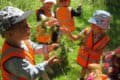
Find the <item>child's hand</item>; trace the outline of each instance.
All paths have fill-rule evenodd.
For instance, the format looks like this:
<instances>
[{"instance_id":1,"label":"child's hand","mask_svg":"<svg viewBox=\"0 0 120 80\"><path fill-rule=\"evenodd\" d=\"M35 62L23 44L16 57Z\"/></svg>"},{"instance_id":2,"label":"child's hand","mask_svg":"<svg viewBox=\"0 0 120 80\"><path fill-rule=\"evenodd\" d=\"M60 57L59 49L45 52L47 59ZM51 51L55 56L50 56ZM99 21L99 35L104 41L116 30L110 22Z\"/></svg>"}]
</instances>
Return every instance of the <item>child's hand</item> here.
<instances>
[{"instance_id":1,"label":"child's hand","mask_svg":"<svg viewBox=\"0 0 120 80\"><path fill-rule=\"evenodd\" d=\"M53 25L59 25L59 21L55 18L53 18L52 22L53 20Z\"/></svg>"},{"instance_id":2,"label":"child's hand","mask_svg":"<svg viewBox=\"0 0 120 80\"><path fill-rule=\"evenodd\" d=\"M57 56L53 56L48 59L48 64L56 63L59 62L58 57Z\"/></svg>"},{"instance_id":3,"label":"child's hand","mask_svg":"<svg viewBox=\"0 0 120 80\"><path fill-rule=\"evenodd\" d=\"M64 34L67 34L71 32L66 28L64 27L60 27L60 31Z\"/></svg>"},{"instance_id":4,"label":"child's hand","mask_svg":"<svg viewBox=\"0 0 120 80\"><path fill-rule=\"evenodd\" d=\"M52 26L59 25L59 23L57 19L55 18L50 18L50 20L45 23L47 26Z\"/></svg>"},{"instance_id":5,"label":"child's hand","mask_svg":"<svg viewBox=\"0 0 120 80\"><path fill-rule=\"evenodd\" d=\"M59 47L59 44L55 43L54 44L48 45L48 52L49 52Z\"/></svg>"}]
</instances>

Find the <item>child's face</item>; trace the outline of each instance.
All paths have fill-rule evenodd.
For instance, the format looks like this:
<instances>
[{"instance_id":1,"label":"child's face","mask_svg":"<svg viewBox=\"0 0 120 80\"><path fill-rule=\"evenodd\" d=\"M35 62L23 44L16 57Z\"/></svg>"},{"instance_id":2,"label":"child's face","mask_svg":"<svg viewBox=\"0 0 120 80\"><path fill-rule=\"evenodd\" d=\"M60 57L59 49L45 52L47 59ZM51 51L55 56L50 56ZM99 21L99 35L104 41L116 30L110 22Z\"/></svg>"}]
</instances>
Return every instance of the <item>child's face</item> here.
<instances>
[{"instance_id":1,"label":"child's face","mask_svg":"<svg viewBox=\"0 0 120 80\"><path fill-rule=\"evenodd\" d=\"M70 3L70 1L68 0L62 0L64 1L60 1L60 6L64 7L68 7Z\"/></svg>"},{"instance_id":2,"label":"child's face","mask_svg":"<svg viewBox=\"0 0 120 80\"><path fill-rule=\"evenodd\" d=\"M26 20L23 21L15 25L15 26L7 32L10 34L11 34L11 39L18 41L29 39L30 33L30 28L27 23Z\"/></svg>"},{"instance_id":3,"label":"child's face","mask_svg":"<svg viewBox=\"0 0 120 80\"><path fill-rule=\"evenodd\" d=\"M110 18L109 17L105 19L103 19L103 21L101 25L105 27L106 28L108 28L110 23Z\"/></svg>"},{"instance_id":4,"label":"child's face","mask_svg":"<svg viewBox=\"0 0 120 80\"><path fill-rule=\"evenodd\" d=\"M50 9L52 8L53 4L52 2L48 2L44 4L45 9L51 10Z\"/></svg>"}]
</instances>

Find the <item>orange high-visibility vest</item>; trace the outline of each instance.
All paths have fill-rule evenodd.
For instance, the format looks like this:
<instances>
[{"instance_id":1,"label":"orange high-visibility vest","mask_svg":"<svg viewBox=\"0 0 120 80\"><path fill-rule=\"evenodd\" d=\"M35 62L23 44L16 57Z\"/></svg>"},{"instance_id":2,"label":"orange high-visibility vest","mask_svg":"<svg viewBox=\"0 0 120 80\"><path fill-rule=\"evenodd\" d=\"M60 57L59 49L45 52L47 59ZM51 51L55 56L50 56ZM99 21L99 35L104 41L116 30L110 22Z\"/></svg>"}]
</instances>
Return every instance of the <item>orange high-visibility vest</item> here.
<instances>
[{"instance_id":1,"label":"orange high-visibility vest","mask_svg":"<svg viewBox=\"0 0 120 80\"><path fill-rule=\"evenodd\" d=\"M103 39L101 39L97 42L94 44L93 43L93 32L91 31L89 36L88 37L86 41L86 45L84 45L80 46L77 59L78 65L79 63L82 67L87 68L88 64L93 63L99 63L101 54L102 54L103 50L110 40L105 34L102 38Z\"/></svg>"},{"instance_id":2,"label":"orange high-visibility vest","mask_svg":"<svg viewBox=\"0 0 120 80\"><path fill-rule=\"evenodd\" d=\"M2 74L2 79L5 80L10 80L10 78L15 76L16 75L9 72L5 69L4 64L7 60L13 57L16 57L28 59L31 63L32 64L34 65L35 64L34 61L34 53L32 52L34 52L32 48L29 43L30 42L25 41L25 43L29 50L29 52L27 52L22 49L13 47L7 44L7 42L4 43L2 50L1 63L0 62L1 66ZM27 80L25 78L21 77L19 77L18 80Z\"/></svg>"},{"instance_id":3,"label":"orange high-visibility vest","mask_svg":"<svg viewBox=\"0 0 120 80\"><path fill-rule=\"evenodd\" d=\"M48 44L51 43L52 33L50 33L48 34L47 32L47 35L44 28L41 28L41 26L37 26L36 29L37 32L36 37L36 41L40 43Z\"/></svg>"},{"instance_id":4,"label":"orange high-visibility vest","mask_svg":"<svg viewBox=\"0 0 120 80\"><path fill-rule=\"evenodd\" d=\"M50 43L51 39L52 36L50 35L39 35L39 33L36 37L36 41L42 43L46 43L46 44ZM43 8L39 8L41 9L36 9L36 15L38 19L39 17L38 16L40 11L42 11L43 10L45 16L49 17L53 17L52 16L51 12L45 11L44 10ZM37 27L36 31L37 29L37 33L38 32L41 30Z\"/></svg>"},{"instance_id":5,"label":"orange high-visibility vest","mask_svg":"<svg viewBox=\"0 0 120 80\"><path fill-rule=\"evenodd\" d=\"M75 30L75 26L73 16L72 18L71 12L68 7L63 7L59 8L56 12L56 17L58 20L61 27L66 28L70 31L71 31L71 32Z\"/></svg>"},{"instance_id":6,"label":"orange high-visibility vest","mask_svg":"<svg viewBox=\"0 0 120 80\"><path fill-rule=\"evenodd\" d=\"M42 43L49 44L51 41L51 37L53 36L49 35L39 35L37 36L36 37L36 41Z\"/></svg>"}]
</instances>

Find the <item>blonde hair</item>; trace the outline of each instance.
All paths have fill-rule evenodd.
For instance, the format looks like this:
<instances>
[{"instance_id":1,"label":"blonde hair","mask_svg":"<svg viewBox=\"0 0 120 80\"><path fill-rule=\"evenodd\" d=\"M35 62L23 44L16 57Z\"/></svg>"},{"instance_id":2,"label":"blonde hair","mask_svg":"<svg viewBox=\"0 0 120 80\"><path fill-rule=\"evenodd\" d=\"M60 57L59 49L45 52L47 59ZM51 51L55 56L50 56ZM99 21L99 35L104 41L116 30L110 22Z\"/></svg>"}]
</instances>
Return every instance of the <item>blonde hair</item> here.
<instances>
[{"instance_id":1,"label":"blonde hair","mask_svg":"<svg viewBox=\"0 0 120 80\"><path fill-rule=\"evenodd\" d=\"M88 66L88 70L86 75L86 79L88 75L91 74L93 75L94 80L102 80L101 76L104 75L102 73L102 69L100 64L92 63L94 64L89 64Z\"/></svg>"}]
</instances>

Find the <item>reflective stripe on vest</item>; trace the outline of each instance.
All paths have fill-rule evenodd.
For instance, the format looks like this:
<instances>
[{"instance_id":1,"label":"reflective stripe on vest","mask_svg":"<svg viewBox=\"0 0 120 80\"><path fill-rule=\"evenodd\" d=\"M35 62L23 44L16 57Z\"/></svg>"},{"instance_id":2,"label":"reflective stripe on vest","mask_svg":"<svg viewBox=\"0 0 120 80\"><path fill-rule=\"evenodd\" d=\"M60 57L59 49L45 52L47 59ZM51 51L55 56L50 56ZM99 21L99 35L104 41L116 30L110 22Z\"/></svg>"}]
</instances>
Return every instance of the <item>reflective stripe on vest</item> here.
<instances>
[{"instance_id":1,"label":"reflective stripe on vest","mask_svg":"<svg viewBox=\"0 0 120 80\"><path fill-rule=\"evenodd\" d=\"M27 40L25 41L24 42L28 49L30 54L32 54L32 58L34 64L35 63L34 60L34 51L31 45L30 46L30 42Z\"/></svg>"},{"instance_id":2,"label":"reflective stripe on vest","mask_svg":"<svg viewBox=\"0 0 120 80\"><path fill-rule=\"evenodd\" d=\"M5 62L9 59L13 57L16 57L28 59L31 63L32 64L34 65L34 62L33 53L30 53L27 52L22 49L12 47L5 42L4 47L3 45L3 50L4 50L2 55L1 58L1 62L2 76L3 80L9 80L15 76L15 74L12 74L7 71L6 70L4 66L3 66ZM15 80L27 80L25 78L19 77L19 78ZM32 52L30 49L30 45L29 48L28 48L30 52ZM27 45L26 45L27 47L29 46Z\"/></svg>"},{"instance_id":3,"label":"reflective stripe on vest","mask_svg":"<svg viewBox=\"0 0 120 80\"><path fill-rule=\"evenodd\" d=\"M86 42L86 46L81 46L79 49L79 51L77 59L78 64L79 64L83 67L87 68L87 65L91 63L99 63L100 59L100 55L102 54L103 50L108 43L109 42L109 38L108 37L104 35L104 37L97 42L97 43L93 45L93 39L92 32L90 32L90 34L87 39Z\"/></svg>"},{"instance_id":4,"label":"reflective stripe on vest","mask_svg":"<svg viewBox=\"0 0 120 80\"><path fill-rule=\"evenodd\" d=\"M82 67L87 68L87 65L91 63L99 63L100 59L100 57L101 51L93 52L95 51L90 52L90 51L85 49L85 47L81 46L79 49L79 51L77 59L77 63L81 65Z\"/></svg>"},{"instance_id":5,"label":"reflective stripe on vest","mask_svg":"<svg viewBox=\"0 0 120 80\"><path fill-rule=\"evenodd\" d=\"M63 7L61 8L59 8L56 12L56 18L57 18L59 22L61 27L65 27L66 28L70 31L74 31L75 29L74 20L71 14L71 10L70 12L69 8Z\"/></svg>"},{"instance_id":6,"label":"reflective stripe on vest","mask_svg":"<svg viewBox=\"0 0 120 80\"><path fill-rule=\"evenodd\" d=\"M90 62L98 63L99 62L99 58L98 60L95 60L91 58L89 58L89 63ZM84 55L79 54L79 56L85 60L85 61L88 60L88 58ZM95 54L96 54L96 53L95 52Z\"/></svg>"},{"instance_id":7,"label":"reflective stripe on vest","mask_svg":"<svg viewBox=\"0 0 120 80\"><path fill-rule=\"evenodd\" d=\"M105 36L101 39L101 42L95 43L97 44L93 46L93 50L95 50L104 49L110 40L109 37Z\"/></svg>"},{"instance_id":8,"label":"reflective stripe on vest","mask_svg":"<svg viewBox=\"0 0 120 80\"><path fill-rule=\"evenodd\" d=\"M20 51L16 48L12 47L8 49L1 55L1 58L5 57L6 55L13 51L16 52L20 53Z\"/></svg>"}]
</instances>

